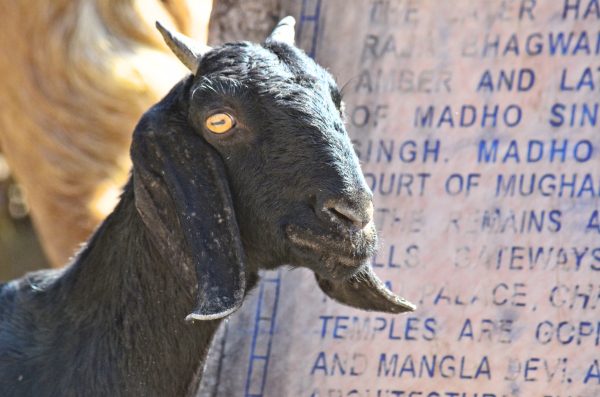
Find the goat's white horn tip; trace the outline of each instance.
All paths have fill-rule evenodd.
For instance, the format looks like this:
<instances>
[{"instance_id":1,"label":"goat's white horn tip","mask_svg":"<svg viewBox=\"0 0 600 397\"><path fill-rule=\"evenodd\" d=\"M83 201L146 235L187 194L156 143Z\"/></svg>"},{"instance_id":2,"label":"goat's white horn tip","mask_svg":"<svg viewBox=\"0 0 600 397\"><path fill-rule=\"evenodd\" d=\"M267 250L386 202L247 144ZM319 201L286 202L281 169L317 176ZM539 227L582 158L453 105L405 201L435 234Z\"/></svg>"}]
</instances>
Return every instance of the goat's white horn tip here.
<instances>
[{"instance_id":1,"label":"goat's white horn tip","mask_svg":"<svg viewBox=\"0 0 600 397\"><path fill-rule=\"evenodd\" d=\"M294 17L292 16L285 16L278 24L278 26L285 25L289 25L292 27L294 27L296 22Z\"/></svg>"},{"instance_id":2,"label":"goat's white horn tip","mask_svg":"<svg viewBox=\"0 0 600 397\"><path fill-rule=\"evenodd\" d=\"M293 16L288 16L279 21L279 22L274 29L265 42L282 42L287 44L294 45L295 28L295 20Z\"/></svg>"}]
</instances>

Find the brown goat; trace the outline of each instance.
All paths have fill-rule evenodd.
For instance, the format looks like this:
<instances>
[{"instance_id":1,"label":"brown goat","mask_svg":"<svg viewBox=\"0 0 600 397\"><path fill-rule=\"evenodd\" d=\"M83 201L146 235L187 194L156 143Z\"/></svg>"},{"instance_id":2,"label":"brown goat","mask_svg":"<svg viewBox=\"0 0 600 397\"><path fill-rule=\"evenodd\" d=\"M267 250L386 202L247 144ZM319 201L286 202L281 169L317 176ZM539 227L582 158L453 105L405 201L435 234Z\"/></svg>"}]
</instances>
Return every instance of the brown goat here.
<instances>
[{"instance_id":1,"label":"brown goat","mask_svg":"<svg viewBox=\"0 0 600 397\"><path fill-rule=\"evenodd\" d=\"M133 0L56 0L31 2L12 1L0 3L0 14L4 18L0 28L0 117L0 146L15 175L27 194L33 219L51 263L57 266L64 264L79 242L84 241L95 227L113 208L120 188L126 180L130 164L128 153L131 137L130 133L143 111L160 98L186 71L168 49L154 28L154 21L158 19L169 23L199 41L205 42L212 0L154 0L141 2Z\"/></svg>"}]
</instances>

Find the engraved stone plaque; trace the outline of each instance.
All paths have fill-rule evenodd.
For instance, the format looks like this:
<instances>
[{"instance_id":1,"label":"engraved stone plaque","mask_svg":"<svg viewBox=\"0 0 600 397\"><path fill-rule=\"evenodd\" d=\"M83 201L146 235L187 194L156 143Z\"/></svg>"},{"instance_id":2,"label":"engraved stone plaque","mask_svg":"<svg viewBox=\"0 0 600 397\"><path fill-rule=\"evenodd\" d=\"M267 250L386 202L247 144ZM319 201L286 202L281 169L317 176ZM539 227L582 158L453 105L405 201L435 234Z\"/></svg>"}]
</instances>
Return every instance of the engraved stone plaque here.
<instances>
[{"instance_id":1,"label":"engraved stone plaque","mask_svg":"<svg viewBox=\"0 0 600 397\"><path fill-rule=\"evenodd\" d=\"M374 196L381 246L371 265L392 290L419 306L416 312L399 316L353 310L325 298L308 270L268 272L241 311L229 321L215 344L208 369L213 384L205 384L203 394L223 396L387 397L600 397L600 0L307 0L291 2L284 10L297 18L297 44L332 72L343 89L347 126Z\"/></svg>"}]
</instances>

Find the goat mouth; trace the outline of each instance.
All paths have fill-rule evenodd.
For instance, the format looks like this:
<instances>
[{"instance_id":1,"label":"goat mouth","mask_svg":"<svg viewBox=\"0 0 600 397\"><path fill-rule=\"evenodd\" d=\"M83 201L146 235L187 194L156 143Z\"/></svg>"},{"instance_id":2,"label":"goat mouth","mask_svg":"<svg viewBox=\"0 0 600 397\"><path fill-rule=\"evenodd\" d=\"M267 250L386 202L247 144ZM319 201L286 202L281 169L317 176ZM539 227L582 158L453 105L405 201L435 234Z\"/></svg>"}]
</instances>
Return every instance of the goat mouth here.
<instances>
[{"instance_id":1,"label":"goat mouth","mask_svg":"<svg viewBox=\"0 0 600 397\"><path fill-rule=\"evenodd\" d=\"M364 231L343 235L327 233L318 233L308 228L290 224L285 226L284 230L293 250L306 260L316 264L320 269L324 268L327 274L322 274L325 278L334 279L348 278L369 261L375 250L376 240L375 231Z\"/></svg>"}]
</instances>

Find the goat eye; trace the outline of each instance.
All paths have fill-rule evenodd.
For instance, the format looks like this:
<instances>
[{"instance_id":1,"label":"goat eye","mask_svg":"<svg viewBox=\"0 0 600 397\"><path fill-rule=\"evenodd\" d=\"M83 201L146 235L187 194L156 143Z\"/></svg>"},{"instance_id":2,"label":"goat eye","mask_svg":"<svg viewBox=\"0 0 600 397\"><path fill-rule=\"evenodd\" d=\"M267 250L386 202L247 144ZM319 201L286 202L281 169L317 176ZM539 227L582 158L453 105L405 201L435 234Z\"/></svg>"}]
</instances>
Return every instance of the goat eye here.
<instances>
[{"instance_id":1,"label":"goat eye","mask_svg":"<svg viewBox=\"0 0 600 397\"><path fill-rule=\"evenodd\" d=\"M208 117L205 122L206 128L210 131L217 134L221 134L226 132L233 128L235 124L235 119L230 114L226 113L217 113Z\"/></svg>"}]
</instances>

